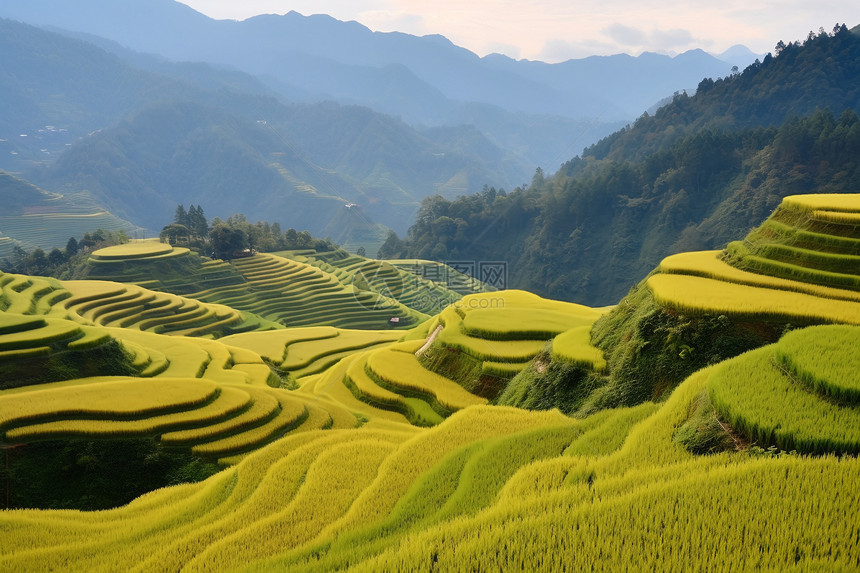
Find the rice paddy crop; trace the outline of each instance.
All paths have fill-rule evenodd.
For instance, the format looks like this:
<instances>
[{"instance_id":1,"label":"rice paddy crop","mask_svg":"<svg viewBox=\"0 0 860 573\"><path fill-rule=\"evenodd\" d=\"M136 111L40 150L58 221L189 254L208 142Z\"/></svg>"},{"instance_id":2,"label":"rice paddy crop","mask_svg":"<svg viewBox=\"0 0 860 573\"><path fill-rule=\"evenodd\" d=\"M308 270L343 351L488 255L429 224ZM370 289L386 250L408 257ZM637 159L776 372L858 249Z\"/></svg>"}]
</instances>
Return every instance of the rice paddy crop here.
<instances>
[{"instance_id":1,"label":"rice paddy crop","mask_svg":"<svg viewBox=\"0 0 860 573\"><path fill-rule=\"evenodd\" d=\"M390 385L430 395L451 411L455 411L473 405L486 403L486 399L473 395L455 382L431 371L425 369L413 354L386 349L382 349L369 354L367 358L367 368L372 374Z\"/></svg>"},{"instance_id":2,"label":"rice paddy crop","mask_svg":"<svg viewBox=\"0 0 860 573\"><path fill-rule=\"evenodd\" d=\"M860 212L860 195L854 194L802 194L785 197L781 205L786 207L806 211L824 210L842 212Z\"/></svg>"},{"instance_id":3,"label":"rice paddy crop","mask_svg":"<svg viewBox=\"0 0 860 573\"><path fill-rule=\"evenodd\" d=\"M90 321L103 326L112 326L185 336L221 336L246 328L246 318L239 312L227 306L202 302L166 293L160 293L132 285L122 285L105 281L65 281L64 286L73 296L64 301L65 307L72 316L82 321Z\"/></svg>"},{"instance_id":4,"label":"rice paddy crop","mask_svg":"<svg viewBox=\"0 0 860 573\"><path fill-rule=\"evenodd\" d=\"M370 291L343 284L335 275L313 266L270 254L259 254L252 257L234 260L234 265L243 275L251 292L256 294L255 300L247 304L225 297L219 297L219 301L227 305L236 303L239 307L292 327L319 325L325 324L342 328L379 329L387 327L391 318L399 318L399 327L406 327L425 319L426 315L406 307L395 300Z\"/></svg>"},{"instance_id":5,"label":"rice paddy crop","mask_svg":"<svg viewBox=\"0 0 860 573\"><path fill-rule=\"evenodd\" d=\"M105 335L125 346L133 365L149 377L76 379L0 391L0 429L4 443L61 436L160 435L165 446L190 450L230 466L205 481L158 489L122 507L98 512L28 510L0 511L0 570L162 571L693 570L855 570L860 568L860 541L853 516L860 499L857 361L858 327L825 325L791 331L777 343L694 373L661 402L608 410L582 418L487 405L465 378L513 375L552 343L552 358L602 370L604 358L590 344L590 326L605 310L552 302L518 291L469 295L410 331L354 331L325 326L236 334L215 340L178 335L210 312L183 316L172 336L139 330L142 322L161 318L157 312L185 313L190 303L126 284L96 284L68 295L60 283L37 285L33 278L0 275L3 309L13 302L29 314L0 313L0 340L31 340L1 352L39 352L100 344ZM857 322L856 292L742 270L713 252L669 257L647 283L659 303L686 313L726 313L756 321ZM290 276L292 294L257 309L272 313L289 299L296 317L343 295L353 261L322 254L316 271L266 257L245 259L247 282L257 284L256 305ZM704 455L691 454L675 436L705 395L722 426L762 447ZM827 244L820 252L850 255L852 233L830 223L779 235L803 238L788 251ZM785 225L822 210L852 213L848 199L800 199L796 208L790 199L778 224ZM296 390L271 389L268 364L302 375ZM327 308L353 321L347 306ZM802 253L806 261L830 259Z\"/></svg>"},{"instance_id":6,"label":"rice paddy crop","mask_svg":"<svg viewBox=\"0 0 860 573\"><path fill-rule=\"evenodd\" d=\"M246 391L229 387L219 387L217 395L207 404L188 404L178 400L166 408L180 411L162 414L153 414L141 417L146 412L134 412L136 419L124 421L121 409L124 404L138 399L137 393L124 389L113 397L114 410L99 412L98 418L88 419L61 419L18 426L6 432L6 439L11 442L26 442L31 440L73 436L82 437L113 437L135 435L153 435L167 432L179 427L216 424L221 420L234 416L249 405L249 397ZM162 384L147 388L147 392L163 392ZM52 416L62 418L62 414L55 412Z\"/></svg>"},{"instance_id":7,"label":"rice paddy crop","mask_svg":"<svg viewBox=\"0 0 860 573\"><path fill-rule=\"evenodd\" d=\"M25 393L6 395L0 394L0 428L8 428L38 421L67 416L88 416L92 418L108 415L120 417L131 417L164 412L168 410L201 405L214 398L218 387L212 382L197 380L160 378L152 380L133 379L110 381L46 390L35 390Z\"/></svg>"},{"instance_id":8,"label":"rice paddy crop","mask_svg":"<svg viewBox=\"0 0 860 573\"><path fill-rule=\"evenodd\" d=\"M599 372L605 370L606 362L601 351L595 347L591 345L591 324L584 326L579 326L563 332L555 337L552 344L552 358L576 365L580 365Z\"/></svg>"},{"instance_id":9,"label":"rice paddy crop","mask_svg":"<svg viewBox=\"0 0 860 573\"><path fill-rule=\"evenodd\" d=\"M662 260L658 268L661 272L669 274L683 274L713 279L743 285L798 292L839 300L860 301L860 292L850 290L833 288L821 285L775 277L742 270L729 264L721 258L721 251L704 251L684 253L670 256Z\"/></svg>"},{"instance_id":10,"label":"rice paddy crop","mask_svg":"<svg viewBox=\"0 0 860 573\"><path fill-rule=\"evenodd\" d=\"M860 410L834 405L808 389L777 366L773 347L764 347L720 365L708 382L711 401L731 426L758 443L777 446L781 449L815 453L833 452L842 453L857 453L860 449Z\"/></svg>"},{"instance_id":11,"label":"rice paddy crop","mask_svg":"<svg viewBox=\"0 0 860 573\"><path fill-rule=\"evenodd\" d=\"M0 565L6 570L67 567L91 571L171 569L204 570L425 570L435 562L445 569L476 567L580 568L599 562L607 571L634 565L668 569L688 567L746 569L759 566L855 567L860 554L849 520L834 520L858 503L858 463L856 458L752 457L740 454L697 457L678 449L671 440L674 425L687 414L690 402L718 371L712 370L683 384L666 404L611 411L583 420L570 420L553 412L535 413L485 406L467 408L436 427L412 433L367 429L289 434L206 481L157 491L122 508L94 513L21 511L0 513L5 543L0 552ZM752 533L758 541L751 548L747 542ZM806 547L798 560L794 547ZM817 547L826 538L827 549Z\"/></svg>"},{"instance_id":12,"label":"rice paddy crop","mask_svg":"<svg viewBox=\"0 0 860 573\"><path fill-rule=\"evenodd\" d=\"M828 227L813 231L815 214L823 209L846 215L860 211L860 195L805 195L787 197L777 211L759 228L750 233L746 240L732 242L720 256L714 252L686 253L666 258L660 265L661 273L652 276L646 281L659 303L690 314L712 313L802 323L829 322L858 324L857 303L860 298L856 293L860 288L860 257L854 251L860 242L851 229Z\"/></svg>"},{"instance_id":13,"label":"rice paddy crop","mask_svg":"<svg viewBox=\"0 0 860 573\"><path fill-rule=\"evenodd\" d=\"M168 244L152 240L146 240L134 241L127 243L108 247L97 250L92 253L91 257L96 260L120 260L144 258L159 257L170 254L175 255L181 255L186 254L190 251L185 248L175 248Z\"/></svg>"},{"instance_id":14,"label":"rice paddy crop","mask_svg":"<svg viewBox=\"0 0 860 573\"><path fill-rule=\"evenodd\" d=\"M567 307L560 304L555 309L529 308L479 309L467 313L463 320L462 329L463 333L469 336L494 340L541 339L548 339L571 328L579 326L589 326L602 314L589 308L571 304Z\"/></svg>"},{"instance_id":15,"label":"rice paddy crop","mask_svg":"<svg viewBox=\"0 0 860 573\"><path fill-rule=\"evenodd\" d=\"M646 282L657 301L661 304L692 315L719 314L771 320L840 322L860 324L860 308L855 302L826 299L808 294L735 284L697 276L658 274L650 277Z\"/></svg>"},{"instance_id":16,"label":"rice paddy crop","mask_svg":"<svg viewBox=\"0 0 860 573\"><path fill-rule=\"evenodd\" d=\"M781 339L776 348L776 358L790 375L817 391L842 404L853 406L860 403L860 379L857 374L860 370L860 354L851 350L860 348L860 329L843 325L825 325L790 332Z\"/></svg>"}]
</instances>

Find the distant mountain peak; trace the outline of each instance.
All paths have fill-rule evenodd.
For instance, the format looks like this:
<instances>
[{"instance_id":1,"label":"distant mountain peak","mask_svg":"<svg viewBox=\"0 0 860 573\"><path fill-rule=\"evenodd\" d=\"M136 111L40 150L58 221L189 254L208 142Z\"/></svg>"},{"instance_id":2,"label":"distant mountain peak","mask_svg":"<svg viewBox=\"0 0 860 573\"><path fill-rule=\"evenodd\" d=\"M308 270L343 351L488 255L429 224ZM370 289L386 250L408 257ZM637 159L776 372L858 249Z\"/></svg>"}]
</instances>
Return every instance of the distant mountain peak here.
<instances>
[{"instance_id":1,"label":"distant mountain peak","mask_svg":"<svg viewBox=\"0 0 860 573\"><path fill-rule=\"evenodd\" d=\"M744 69L751 64L757 59L762 60L766 54L757 54L744 45L736 44L719 54L712 54L717 58L730 64L736 65L740 69Z\"/></svg>"}]
</instances>

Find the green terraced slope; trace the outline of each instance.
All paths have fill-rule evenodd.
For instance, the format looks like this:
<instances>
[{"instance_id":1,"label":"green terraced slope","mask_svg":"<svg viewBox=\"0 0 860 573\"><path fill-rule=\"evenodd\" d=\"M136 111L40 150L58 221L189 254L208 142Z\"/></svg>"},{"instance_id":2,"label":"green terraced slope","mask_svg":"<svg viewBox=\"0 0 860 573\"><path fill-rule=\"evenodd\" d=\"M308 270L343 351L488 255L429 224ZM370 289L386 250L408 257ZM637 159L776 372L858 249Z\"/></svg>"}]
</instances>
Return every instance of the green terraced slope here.
<instances>
[{"instance_id":1,"label":"green terraced slope","mask_svg":"<svg viewBox=\"0 0 860 573\"><path fill-rule=\"evenodd\" d=\"M335 251L317 252L308 250L286 251L275 254L297 261L310 264L332 274L345 285L375 292L394 299L408 307L430 315L438 313L448 305L457 301L464 295L490 291L494 289L443 264L427 261L382 261L354 255L339 249Z\"/></svg>"},{"instance_id":2,"label":"green terraced slope","mask_svg":"<svg viewBox=\"0 0 860 573\"><path fill-rule=\"evenodd\" d=\"M11 240L21 245L26 251L39 247L47 251L54 247L63 248L70 237L80 238L86 233L101 229L107 231L122 231L131 236L142 233L143 229L108 212L86 193L60 194L42 190L8 173L0 171L0 202L4 207L0 215L0 260L11 255Z\"/></svg>"},{"instance_id":3,"label":"green terraced slope","mask_svg":"<svg viewBox=\"0 0 860 573\"><path fill-rule=\"evenodd\" d=\"M321 263L333 272L302 262L264 253L228 262L207 259L187 250L152 241L134 242L97 251L89 259L84 275L89 279L128 282L153 290L176 294L209 303L226 305L255 317L267 328L294 327L320 325L359 329L408 328L427 318L425 314L383 294L357 286L337 275L338 270ZM445 304L458 296L446 292Z\"/></svg>"},{"instance_id":4,"label":"green terraced slope","mask_svg":"<svg viewBox=\"0 0 860 573\"><path fill-rule=\"evenodd\" d=\"M411 309L391 298L354 286L346 286L332 274L316 267L274 255L262 253L248 258L236 259L233 263L246 280L256 300L250 301L238 292L235 297L226 296L218 297L223 304L239 307L290 326L328 325L343 328L382 329L388 327L392 318L397 318L396 328L408 328L426 319L427 315Z\"/></svg>"},{"instance_id":5,"label":"green terraced slope","mask_svg":"<svg viewBox=\"0 0 860 573\"><path fill-rule=\"evenodd\" d=\"M860 195L825 195L788 196L773 215L743 241L733 242L722 252L686 253L669 257L662 262L658 273L648 279L647 284L659 303L693 315L710 313L804 324L823 322L846 322L860 325L860 312L856 303L860 298L860 231L853 218L860 210Z\"/></svg>"}]
</instances>

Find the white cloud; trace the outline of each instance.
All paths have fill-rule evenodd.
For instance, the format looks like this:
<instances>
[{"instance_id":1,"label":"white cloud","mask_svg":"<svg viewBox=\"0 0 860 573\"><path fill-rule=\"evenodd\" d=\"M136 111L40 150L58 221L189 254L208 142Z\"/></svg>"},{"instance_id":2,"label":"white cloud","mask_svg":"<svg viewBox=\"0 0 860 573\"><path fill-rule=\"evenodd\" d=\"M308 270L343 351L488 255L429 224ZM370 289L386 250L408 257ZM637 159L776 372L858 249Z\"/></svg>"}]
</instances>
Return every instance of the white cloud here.
<instances>
[{"instance_id":1,"label":"white cloud","mask_svg":"<svg viewBox=\"0 0 860 573\"><path fill-rule=\"evenodd\" d=\"M616 22L611 25L602 31L607 36L619 44L627 46L641 46L647 42L647 35L639 29L627 26Z\"/></svg>"},{"instance_id":2,"label":"white cloud","mask_svg":"<svg viewBox=\"0 0 860 573\"><path fill-rule=\"evenodd\" d=\"M670 30L655 30L651 35L651 44L659 49L666 50L674 50L691 47L695 45L702 46L701 42L697 42L690 31L682 29L674 29Z\"/></svg>"}]
</instances>

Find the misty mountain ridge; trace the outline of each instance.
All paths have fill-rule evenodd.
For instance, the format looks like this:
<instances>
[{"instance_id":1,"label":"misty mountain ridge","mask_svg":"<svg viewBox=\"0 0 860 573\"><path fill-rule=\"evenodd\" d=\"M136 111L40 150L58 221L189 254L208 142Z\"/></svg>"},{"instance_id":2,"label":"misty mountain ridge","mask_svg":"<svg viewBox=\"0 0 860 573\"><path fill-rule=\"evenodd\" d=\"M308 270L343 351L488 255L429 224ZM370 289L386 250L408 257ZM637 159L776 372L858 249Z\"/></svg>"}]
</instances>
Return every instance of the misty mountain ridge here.
<instances>
[{"instance_id":1,"label":"misty mountain ridge","mask_svg":"<svg viewBox=\"0 0 860 573\"><path fill-rule=\"evenodd\" d=\"M405 232L423 196L438 192L450 197L479 190L488 180L511 187L528 178L534 166L500 147L474 127L441 127L422 133L399 120L362 107L325 103L284 103L253 76L200 63L173 63L156 56L127 53L140 67L87 42L7 20L0 20L0 49L5 56L0 78L6 105L0 117L0 168L21 174L46 189L67 193L87 192L101 205L139 225L157 230L171 219L176 203L205 205L209 216L226 217L240 210L255 220L272 219L322 236L345 203L363 204L370 228L378 235L376 221Z\"/></svg>"},{"instance_id":2,"label":"misty mountain ridge","mask_svg":"<svg viewBox=\"0 0 860 573\"><path fill-rule=\"evenodd\" d=\"M0 153L0 168L22 171L42 187L71 192L85 191L119 215L151 228L159 228L177 202L205 204L211 217L244 211L251 218L272 218L319 233L328 230L345 203L362 204L374 230L378 221L402 233L412 221L421 198L435 193L450 198L475 192L486 184L509 189L527 180L538 164L551 169L640 113L644 102L656 103L685 82L692 87L704 76L726 75L731 67L698 49L673 57L652 53L595 57L550 65L492 55L481 58L443 37L373 32L356 22L340 22L328 16L262 15L241 22L213 20L177 2L12 0L0 6L0 14L52 28L84 41L64 48L57 36L39 38L50 46L27 73L38 75L52 52L69 55L61 69L24 82L7 81L10 100L20 102L20 112L7 114L7 119L40 118L21 130L34 135L25 154L22 140L4 142L23 151L11 157ZM42 123L62 125L67 135L48 146ZM91 101L80 88L97 85L105 101ZM356 104L394 115L399 119L377 116ZM91 67L81 80L80 55ZM346 106L316 103L331 98ZM30 47L25 41L17 50L23 56ZM182 109L192 110L188 118L175 116ZM8 125L3 133L14 133L20 126ZM251 189L238 198L236 189ZM165 127L166 136L151 126Z\"/></svg>"},{"instance_id":3,"label":"misty mountain ridge","mask_svg":"<svg viewBox=\"0 0 860 573\"><path fill-rule=\"evenodd\" d=\"M201 61L224 64L298 87L307 92L370 105L380 111L401 115L407 122L437 125L450 121L451 104L470 102L491 104L513 112L554 115L577 119L631 120L663 97L681 89L692 90L702 78L727 76L742 51L732 50L733 62L725 62L698 49L673 57L651 53L592 57L555 64L513 59L496 54L482 58L438 35L419 37L397 32L373 32L357 22L342 22L326 15L304 16L294 11L283 15L260 15L241 21L212 19L172 0L77 1L57 0L7 0L0 8L0 16L104 36L137 51L159 54L175 61ZM402 95L414 95L417 86L437 92L452 102L439 100L432 105L419 99L412 107L404 105ZM369 94L368 75L399 63L399 78L379 82ZM344 67L357 67L360 71L347 73Z\"/></svg>"}]
</instances>

